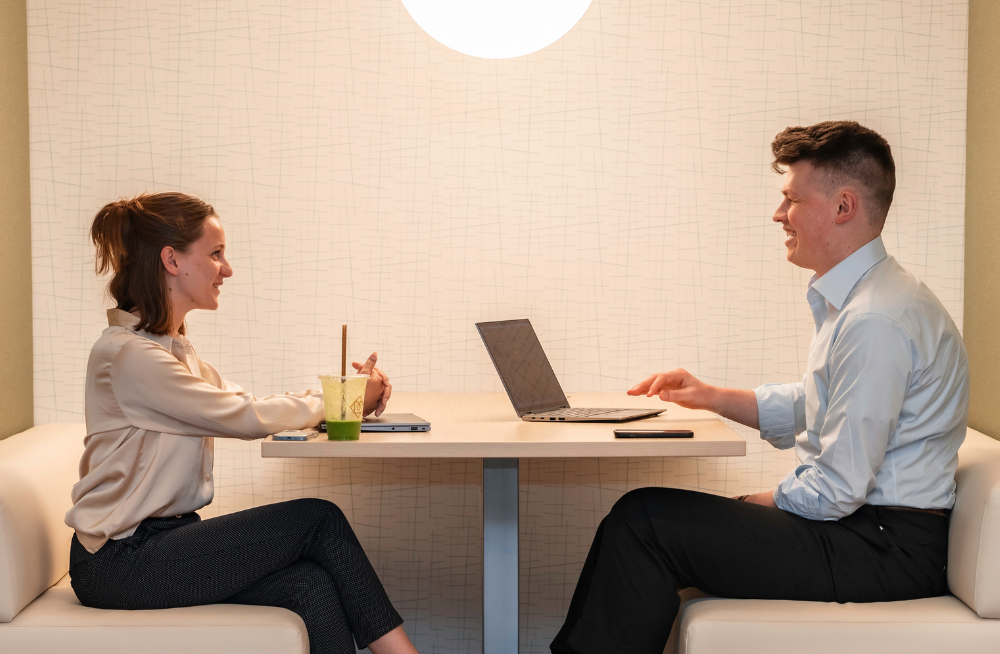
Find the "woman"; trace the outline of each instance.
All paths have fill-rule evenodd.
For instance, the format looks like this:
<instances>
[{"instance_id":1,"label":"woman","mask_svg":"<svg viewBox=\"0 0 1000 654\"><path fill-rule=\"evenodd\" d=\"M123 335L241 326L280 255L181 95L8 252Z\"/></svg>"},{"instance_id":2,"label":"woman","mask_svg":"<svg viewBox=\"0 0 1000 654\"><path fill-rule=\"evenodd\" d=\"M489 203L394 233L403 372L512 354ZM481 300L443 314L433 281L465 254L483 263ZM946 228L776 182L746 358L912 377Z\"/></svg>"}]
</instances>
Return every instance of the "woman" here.
<instances>
[{"instance_id":1,"label":"woman","mask_svg":"<svg viewBox=\"0 0 1000 654\"><path fill-rule=\"evenodd\" d=\"M184 317L193 309L216 310L222 283L233 274L225 255L225 234L213 207L198 199L178 193L155 193L107 204L99 211L91 227L99 274L113 272L108 291L118 306L108 312L110 324L92 349L86 375L86 446L66 523L75 530L70 557L71 584L83 605L111 609L151 609L219 603L283 606L299 614L306 624L312 653L354 653L354 643L377 654L416 653L351 527L337 505L318 499L303 499L264 506L203 521L195 512L213 500L213 438L257 439L282 430L314 426L323 418L323 395L310 391L258 399L222 378L212 366L200 359L185 336ZM375 367L375 353L364 366L355 363L354 368L369 376L364 413L383 412L392 390L387 377Z\"/></svg>"}]
</instances>

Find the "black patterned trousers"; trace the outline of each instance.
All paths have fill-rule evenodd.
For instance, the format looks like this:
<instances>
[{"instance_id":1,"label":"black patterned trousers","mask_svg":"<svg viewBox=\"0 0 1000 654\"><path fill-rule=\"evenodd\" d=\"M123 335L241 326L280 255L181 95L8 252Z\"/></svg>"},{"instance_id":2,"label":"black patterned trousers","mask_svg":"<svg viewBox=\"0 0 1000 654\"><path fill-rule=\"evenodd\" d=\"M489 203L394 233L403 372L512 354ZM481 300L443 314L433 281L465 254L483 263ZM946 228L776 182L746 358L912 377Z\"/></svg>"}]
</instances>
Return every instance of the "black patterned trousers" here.
<instances>
[{"instance_id":1,"label":"black patterned trousers","mask_svg":"<svg viewBox=\"0 0 1000 654\"><path fill-rule=\"evenodd\" d=\"M556 654L662 654L680 605L679 588L694 587L720 597L744 599L779 599L830 602L885 602L943 595L947 593L948 517L869 505L838 521L814 521L780 510L698 492L665 488L645 488L626 493L600 524L582 571L563 626L549 648Z\"/></svg>"},{"instance_id":2,"label":"black patterned trousers","mask_svg":"<svg viewBox=\"0 0 1000 654\"><path fill-rule=\"evenodd\" d=\"M285 607L301 616L307 628L312 654L354 654L354 641L360 649L402 624L344 514L334 503L316 499L300 499L256 508L202 521L196 512L174 518L151 518L143 521L131 537L108 541L96 554L89 554L74 535L70 555L70 573L73 590L84 606L105 609L154 609L225 603Z\"/></svg>"}]
</instances>

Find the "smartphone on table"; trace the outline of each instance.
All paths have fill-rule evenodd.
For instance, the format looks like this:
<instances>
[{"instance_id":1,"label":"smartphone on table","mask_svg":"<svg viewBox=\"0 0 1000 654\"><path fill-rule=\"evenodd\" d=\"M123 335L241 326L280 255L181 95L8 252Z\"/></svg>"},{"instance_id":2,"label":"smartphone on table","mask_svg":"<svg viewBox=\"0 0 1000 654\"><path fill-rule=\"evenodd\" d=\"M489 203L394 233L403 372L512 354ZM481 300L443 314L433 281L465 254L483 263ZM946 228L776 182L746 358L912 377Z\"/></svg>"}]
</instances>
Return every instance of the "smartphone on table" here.
<instances>
[{"instance_id":1,"label":"smartphone on table","mask_svg":"<svg viewBox=\"0 0 1000 654\"><path fill-rule=\"evenodd\" d=\"M614 429L615 438L693 438L693 431L682 429Z\"/></svg>"}]
</instances>

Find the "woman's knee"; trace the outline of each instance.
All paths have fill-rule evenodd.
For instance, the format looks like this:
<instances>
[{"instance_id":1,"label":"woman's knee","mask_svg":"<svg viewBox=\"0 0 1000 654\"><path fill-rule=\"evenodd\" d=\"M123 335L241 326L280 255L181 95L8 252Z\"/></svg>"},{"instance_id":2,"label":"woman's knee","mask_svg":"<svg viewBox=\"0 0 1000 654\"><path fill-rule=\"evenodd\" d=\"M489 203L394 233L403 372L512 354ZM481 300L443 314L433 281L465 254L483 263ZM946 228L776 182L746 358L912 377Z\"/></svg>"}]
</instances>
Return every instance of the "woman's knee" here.
<instances>
[{"instance_id":1,"label":"woman's knee","mask_svg":"<svg viewBox=\"0 0 1000 654\"><path fill-rule=\"evenodd\" d=\"M325 568L319 564L311 561L300 561L288 567L286 583L295 597L302 601L309 601L321 597L325 597L329 594L335 592L332 578Z\"/></svg>"},{"instance_id":2,"label":"woman's knee","mask_svg":"<svg viewBox=\"0 0 1000 654\"><path fill-rule=\"evenodd\" d=\"M324 519L329 519L339 523L347 524L347 518L341 509L334 503L328 500L316 498L301 498L287 502L296 510L317 518Z\"/></svg>"}]
</instances>

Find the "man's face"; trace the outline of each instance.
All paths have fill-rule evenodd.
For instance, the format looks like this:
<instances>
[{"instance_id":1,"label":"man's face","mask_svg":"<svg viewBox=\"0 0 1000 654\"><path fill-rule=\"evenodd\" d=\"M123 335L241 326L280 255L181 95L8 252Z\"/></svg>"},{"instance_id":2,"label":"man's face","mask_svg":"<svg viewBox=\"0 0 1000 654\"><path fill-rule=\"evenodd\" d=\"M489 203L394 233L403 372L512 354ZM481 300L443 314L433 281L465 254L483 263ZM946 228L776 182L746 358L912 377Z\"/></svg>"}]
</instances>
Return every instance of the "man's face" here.
<instances>
[{"instance_id":1,"label":"man's face","mask_svg":"<svg viewBox=\"0 0 1000 654\"><path fill-rule=\"evenodd\" d=\"M835 230L838 204L836 196L829 193L826 177L821 171L817 171L810 161L799 161L788 166L782 190L784 198L771 219L781 224L786 236L787 260L796 265L814 271L819 275L825 274L837 262L831 262L831 257L836 250L839 237Z\"/></svg>"}]
</instances>

